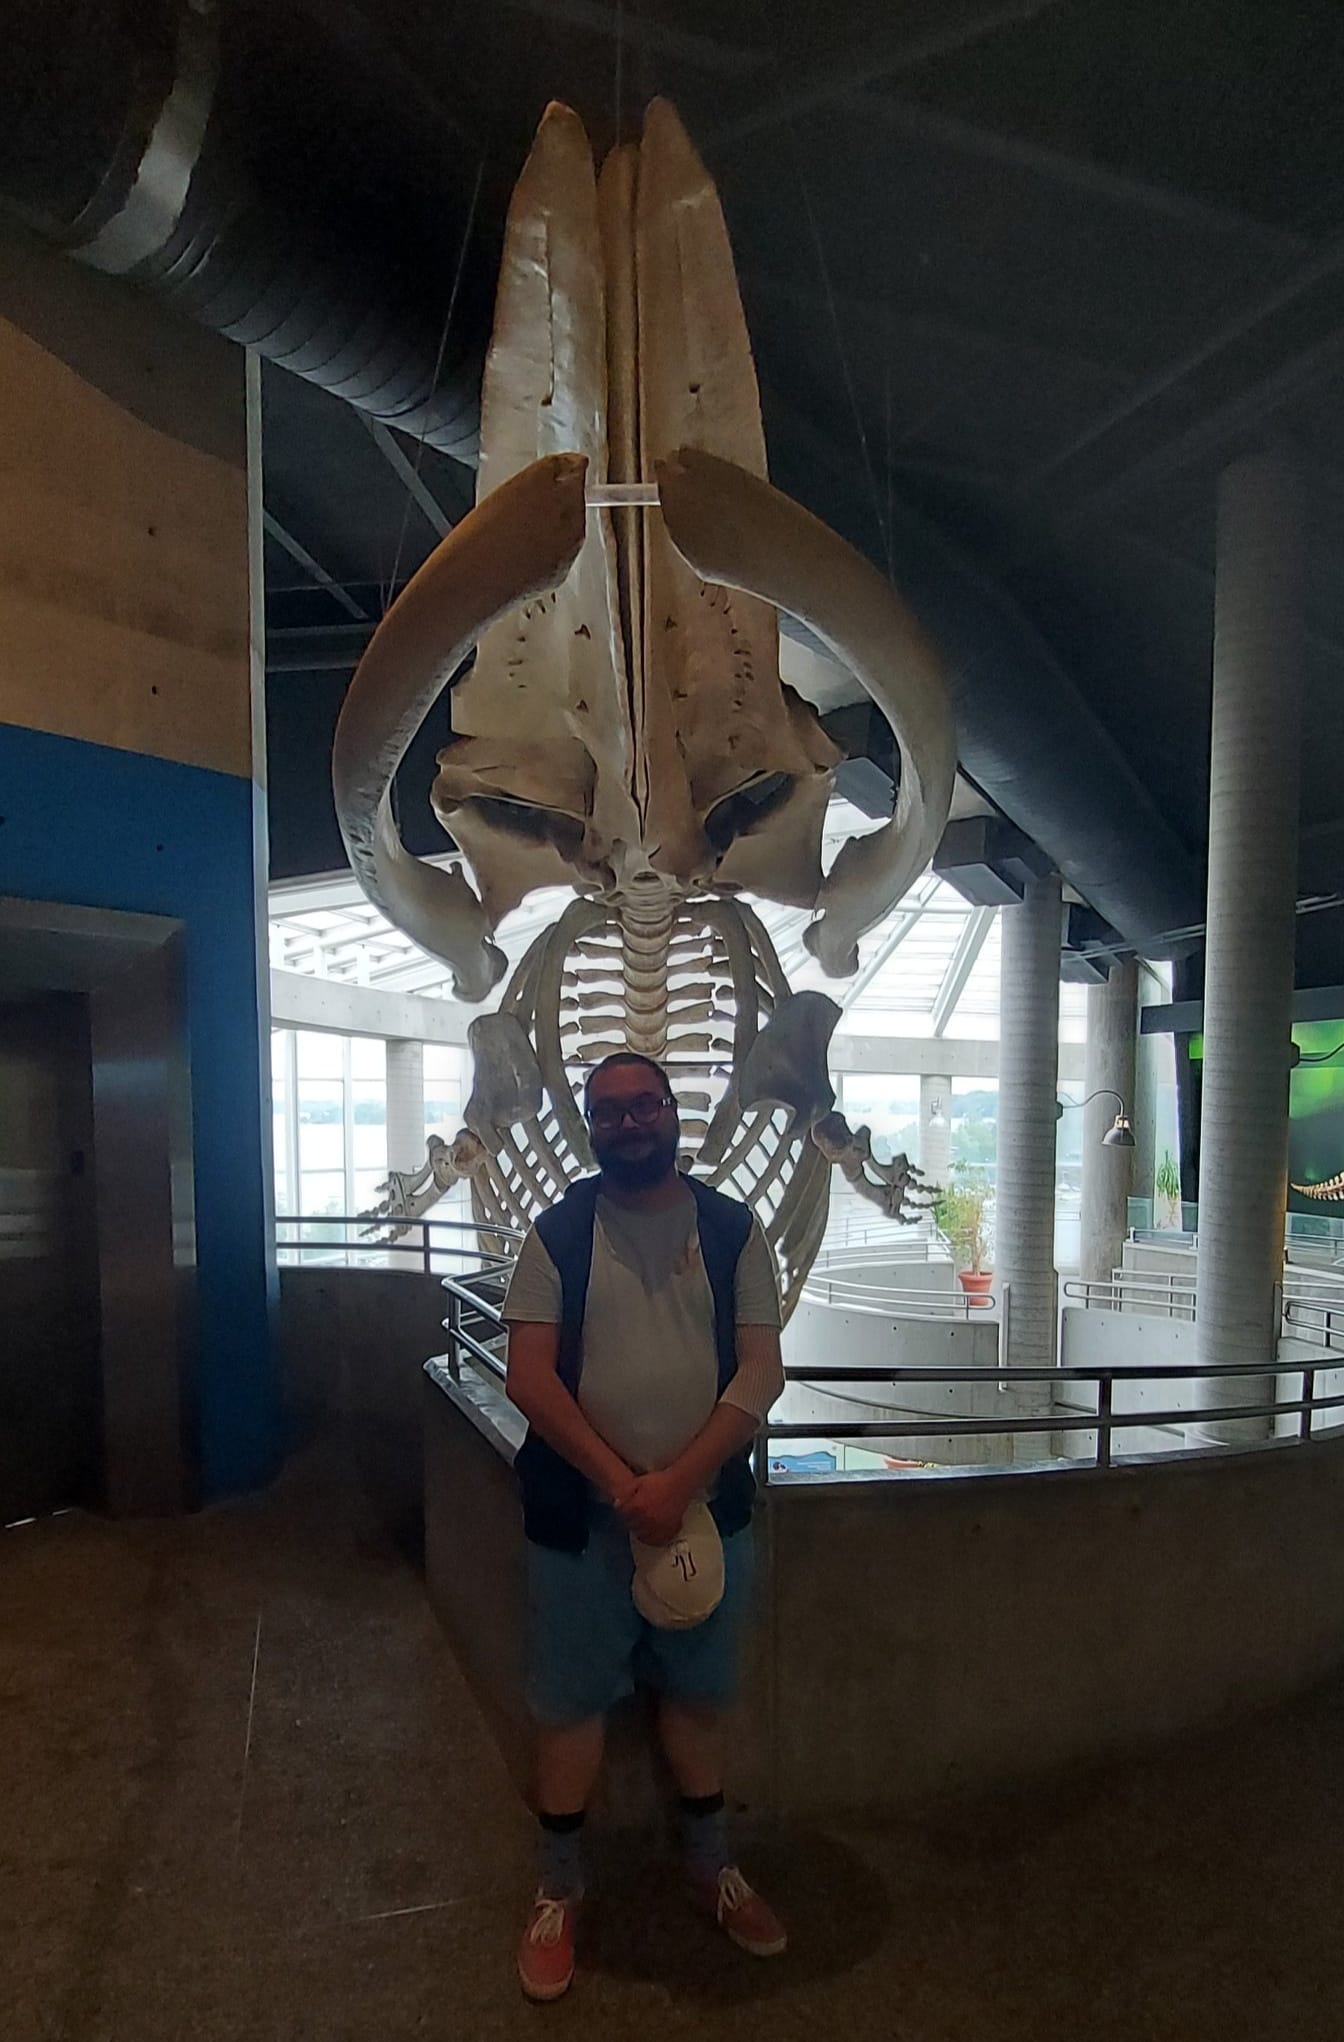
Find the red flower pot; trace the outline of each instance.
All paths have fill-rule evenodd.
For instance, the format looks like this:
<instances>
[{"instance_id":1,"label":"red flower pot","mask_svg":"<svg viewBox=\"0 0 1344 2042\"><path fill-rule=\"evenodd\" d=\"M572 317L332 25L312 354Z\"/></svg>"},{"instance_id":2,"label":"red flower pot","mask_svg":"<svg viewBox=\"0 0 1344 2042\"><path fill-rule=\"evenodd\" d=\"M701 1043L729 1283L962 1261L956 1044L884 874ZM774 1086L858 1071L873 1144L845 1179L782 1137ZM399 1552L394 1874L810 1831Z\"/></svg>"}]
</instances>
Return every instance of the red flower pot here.
<instances>
[{"instance_id":1,"label":"red flower pot","mask_svg":"<svg viewBox=\"0 0 1344 2042\"><path fill-rule=\"evenodd\" d=\"M976 1272L966 1270L958 1272L958 1280L971 1302L972 1308L988 1308L993 1279L993 1271Z\"/></svg>"}]
</instances>

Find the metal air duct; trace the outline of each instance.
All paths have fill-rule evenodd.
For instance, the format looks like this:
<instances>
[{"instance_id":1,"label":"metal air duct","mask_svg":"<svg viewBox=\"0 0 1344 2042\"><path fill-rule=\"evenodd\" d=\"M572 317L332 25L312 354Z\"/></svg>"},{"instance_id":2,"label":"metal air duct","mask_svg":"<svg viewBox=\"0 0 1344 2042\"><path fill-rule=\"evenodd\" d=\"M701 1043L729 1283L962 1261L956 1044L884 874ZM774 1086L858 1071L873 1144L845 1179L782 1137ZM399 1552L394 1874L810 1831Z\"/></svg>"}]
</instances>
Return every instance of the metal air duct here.
<instances>
[{"instance_id":1,"label":"metal air duct","mask_svg":"<svg viewBox=\"0 0 1344 2042\"><path fill-rule=\"evenodd\" d=\"M21 9L0 92L0 198L39 232L83 262L149 290L173 307L384 421L470 464L475 457L488 296L476 271L465 275L441 362L438 358L456 263L415 246L410 223L399 233L394 192L379 189L384 166L361 155L359 120L335 122L313 102L312 78L280 76L263 32L245 7L197 4L107 7L86 0L68 9ZM444 231L449 247L463 235L466 208ZM279 134L275 110L298 121L298 134Z\"/></svg>"}]
</instances>

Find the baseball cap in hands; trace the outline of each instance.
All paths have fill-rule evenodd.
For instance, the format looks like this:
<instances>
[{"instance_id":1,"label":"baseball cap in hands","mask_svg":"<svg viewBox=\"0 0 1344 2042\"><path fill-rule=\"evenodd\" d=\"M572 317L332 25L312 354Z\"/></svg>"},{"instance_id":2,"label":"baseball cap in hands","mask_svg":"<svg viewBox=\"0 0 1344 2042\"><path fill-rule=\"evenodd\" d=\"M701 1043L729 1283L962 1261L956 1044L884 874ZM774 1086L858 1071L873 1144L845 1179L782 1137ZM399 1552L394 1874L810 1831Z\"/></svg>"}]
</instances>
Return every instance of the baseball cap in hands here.
<instances>
[{"instance_id":1,"label":"baseball cap in hands","mask_svg":"<svg viewBox=\"0 0 1344 2042\"><path fill-rule=\"evenodd\" d=\"M664 1629L691 1628L706 1620L722 1602L725 1583L724 1557L719 1532L707 1505L698 1501L691 1504L675 1539L667 1546L648 1545L632 1537L631 1542L635 1570L632 1586L633 1603L649 1623Z\"/></svg>"}]
</instances>

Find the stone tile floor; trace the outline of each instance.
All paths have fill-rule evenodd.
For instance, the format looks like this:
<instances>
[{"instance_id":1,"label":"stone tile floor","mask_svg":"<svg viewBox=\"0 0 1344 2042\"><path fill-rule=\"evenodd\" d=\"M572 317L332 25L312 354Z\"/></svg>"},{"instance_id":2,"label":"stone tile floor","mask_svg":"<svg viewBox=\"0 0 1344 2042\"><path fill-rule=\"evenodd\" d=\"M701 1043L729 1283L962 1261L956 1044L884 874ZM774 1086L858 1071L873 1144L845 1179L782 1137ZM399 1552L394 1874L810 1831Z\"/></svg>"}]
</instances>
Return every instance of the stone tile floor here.
<instances>
[{"instance_id":1,"label":"stone tile floor","mask_svg":"<svg viewBox=\"0 0 1344 2042\"><path fill-rule=\"evenodd\" d=\"M1344 2036L1344 1936L1339 1895L1344 1842L1344 1683L1280 1712L1072 1782L985 1804L943 1809L886 1830L760 1836L746 1860L789 1917L795 1948L781 1963L753 1966L684 1911L672 1868L623 1842L601 1850L580 1979L568 2001L547 2010L522 2004L512 1978L512 1946L529 1888L530 1830L407 1563L378 1529L338 1460L309 1457L272 1494L176 1523L123 1525L72 1515L0 1535L0 2042L392 2042L435 2035L470 2042L554 2033L658 2042L665 2038L892 2038L892 2042L1240 2042Z\"/></svg>"}]
</instances>

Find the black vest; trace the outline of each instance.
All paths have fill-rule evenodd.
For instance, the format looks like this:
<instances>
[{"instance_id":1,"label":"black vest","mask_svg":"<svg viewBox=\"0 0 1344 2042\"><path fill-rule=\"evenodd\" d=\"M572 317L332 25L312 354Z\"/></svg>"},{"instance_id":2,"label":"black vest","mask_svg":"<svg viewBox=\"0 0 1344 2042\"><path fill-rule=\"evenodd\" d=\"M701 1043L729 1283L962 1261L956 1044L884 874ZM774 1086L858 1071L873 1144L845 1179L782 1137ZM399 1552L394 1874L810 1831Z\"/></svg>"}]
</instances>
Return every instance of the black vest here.
<instances>
[{"instance_id":1,"label":"black vest","mask_svg":"<svg viewBox=\"0 0 1344 2042\"><path fill-rule=\"evenodd\" d=\"M576 1398L582 1367L582 1342L600 1178L593 1176L571 1186L561 1201L538 1218L535 1229L559 1273L563 1295L557 1375ZM525 1536L537 1544L574 1552L584 1551L588 1541L589 1489L586 1477L530 1429L514 1460L522 1496ZM690 1177L683 1180L695 1198L702 1257L713 1300L719 1391L721 1395L737 1371L735 1307L737 1265L753 1224L749 1208ZM709 1505L722 1536L730 1536L750 1522L755 1493L749 1448L725 1462Z\"/></svg>"}]
</instances>

